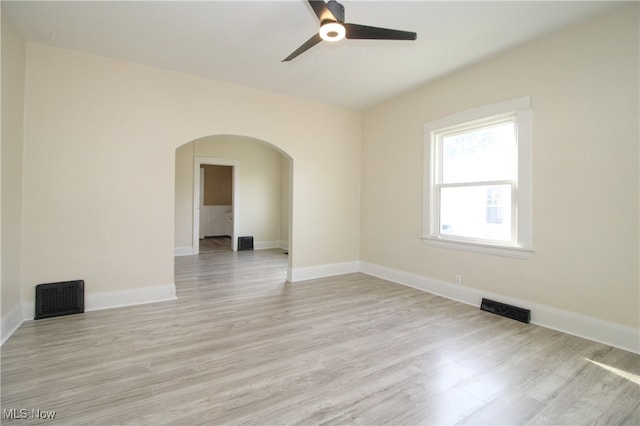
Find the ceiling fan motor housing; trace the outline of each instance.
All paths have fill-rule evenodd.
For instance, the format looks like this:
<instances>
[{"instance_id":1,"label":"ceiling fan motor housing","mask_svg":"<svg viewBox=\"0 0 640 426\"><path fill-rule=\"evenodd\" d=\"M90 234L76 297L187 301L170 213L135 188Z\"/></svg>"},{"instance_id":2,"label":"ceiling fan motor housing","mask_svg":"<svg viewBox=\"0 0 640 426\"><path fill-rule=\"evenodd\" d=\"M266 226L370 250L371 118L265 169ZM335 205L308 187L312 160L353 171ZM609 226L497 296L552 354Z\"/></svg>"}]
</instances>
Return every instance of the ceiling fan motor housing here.
<instances>
[{"instance_id":1,"label":"ceiling fan motor housing","mask_svg":"<svg viewBox=\"0 0 640 426\"><path fill-rule=\"evenodd\" d=\"M344 23L345 17L345 10L343 5L334 0L329 0L326 5L327 7L338 21L342 23Z\"/></svg>"}]
</instances>

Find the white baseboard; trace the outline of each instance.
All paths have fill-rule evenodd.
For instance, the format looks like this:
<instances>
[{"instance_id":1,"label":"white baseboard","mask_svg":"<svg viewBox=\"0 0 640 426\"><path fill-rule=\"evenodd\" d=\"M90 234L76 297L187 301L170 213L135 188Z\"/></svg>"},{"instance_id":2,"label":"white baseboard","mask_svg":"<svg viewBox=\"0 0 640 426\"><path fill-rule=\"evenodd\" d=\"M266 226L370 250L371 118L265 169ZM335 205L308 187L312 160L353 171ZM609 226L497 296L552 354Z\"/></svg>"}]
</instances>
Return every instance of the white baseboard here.
<instances>
[{"instance_id":1,"label":"white baseboard","mask_svg":"<svg viewBox=\"0 0 640 426\"><path fill-rule=\"evenodd\" d=\"M265 250L275 248L280 248L287 251L289 244L285 241L256 241L253 245L253 250ZM192 256L196 253L191 246L185 246L183 247L175 247L173 251L173 256Z\"/></svg>"},{"instance_id":2,"label":"white baseboard","mask_svg":"<svg viewBox=\"0 0 640 426\"><path fill-rule=\"evenodd\" d=\"M366 262L360 262L360 272L374 276L474 306L479 307L483 297L518 306L531 310L531 323L548 328L601 343L636 353L640 353L640 330L627 326L596 318L520 299L505 296L490 292L458 285L411 273Z\"/></svg>"},{"instance_id":3,"label":"white baseboard","mask_svg":"<svg viewBox=\"0 0 640 426\"><path fill-rule=\"evenodd\" d=\"M162 286L153 286L102 292L91 292L85 293L85 312L122 307L174 300L177 300L175 284L171 284ZM23 302L23 315L25 319L33 319L35 315L35 304L33 300L29 302Z\"/></svg>"},{"instance_id":4,"label":"white baseboard","mask_svg":"<svg viewBox=\"0 0 640 426\"><path fill-rule=\"evenodd\" d=\"M263 241L259 242L254 242L254 250L258 250L280 248L286 250L288 245L287 242L279 241ZM181 247L174 247L174 256L188 256L196 254L194 251L192 246L185 246Z\"/></svg>"},{"instance_id":5,"label":"white baseboard","mask_svg":"<svg viewBox=\"0 0 640 426\"><path fill-rule=\"evenodd\" d=\"M11 311L4 315L3 315L1 319L0 330L1 335L0 346L2 346L5 342L18 328L24 321L22 305L18 303Z\"/></svg>"},{"instance_id":6,"label":"white baseboard","mask_svg":"<svg viewBox=\"0 0 640 426\"><path fill-rule=\"evenodd\" d=\"M254 250L272 249L276 248L280 248L280 241L256 241L258 242L254 242Z\"/></svg>"},{"instance_id":7,"label":"white baseboard","mask_svg":"<svg viewBox=\"0 0 640 426\"><path fill-rule=\"evenodd\" d=\"M175 247L174 250L174 256L184 256L193 255L194 251L192 246L184 246L180 247Z\"/></svg>"},{"instance_id":8,"label":"white baseboard","mask_svg":"<svg viewBox=\"0 0 640 426\"><path fill-rule=\"evenodd\" d=\"M311 266L291 269L287 274L287 281L294 282L302 281L338 275L359 272L360 268L360 262L356 261L348 262Z\"/></svg>"},{"instance_id":9,"label":"white baseboard","mask_svg":"<svg viewBox=\"0 0 640 426\"><path fill-rule=\"evenodd\" d=\"M144 287L103 292L86 293L85 298L85 311L91 311L152 303L167 301L177 300L175 283L168 284L170 285Z\"/></svg>"}]
</instances>

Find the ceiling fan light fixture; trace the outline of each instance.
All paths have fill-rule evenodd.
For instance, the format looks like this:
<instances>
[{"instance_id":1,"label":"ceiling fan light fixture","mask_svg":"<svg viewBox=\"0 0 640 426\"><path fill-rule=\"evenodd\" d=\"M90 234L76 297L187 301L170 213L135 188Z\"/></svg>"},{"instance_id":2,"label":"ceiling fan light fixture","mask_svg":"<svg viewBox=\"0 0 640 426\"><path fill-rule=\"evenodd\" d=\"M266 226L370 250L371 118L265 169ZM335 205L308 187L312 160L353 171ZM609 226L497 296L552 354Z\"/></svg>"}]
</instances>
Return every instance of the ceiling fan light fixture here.
<instances>
[{"instance_id":1,"label":"ceiling fan light fixture","mask_svg":"<svg viewBox=\"0 0 640 426\"><path fill-rule=\"evenodd\" d=\"M322 25L319 31L319 34L322 39L326 41L333 42L340 41L345 37L346 33L345 27L341 23L337 22L327 22Z\"/></svg>"},{"instance_id":2,"label":"ceiling fan light fixture","mask_svg":"<svg viewBox=\"0 0 640 426\"><path fill-rule=\"evenodd\" d=\"M340 41L344 38L358 40L416 40L417 36L415 32L397 30L379 27L375 27L350 23L345 23L345 13L344 6L339 3L335 0L306 0L320 22L320 30L316 33L281 62L286 62L290 61L319 43L323 41L334 42Z\"/></svg>"}]
</instances>

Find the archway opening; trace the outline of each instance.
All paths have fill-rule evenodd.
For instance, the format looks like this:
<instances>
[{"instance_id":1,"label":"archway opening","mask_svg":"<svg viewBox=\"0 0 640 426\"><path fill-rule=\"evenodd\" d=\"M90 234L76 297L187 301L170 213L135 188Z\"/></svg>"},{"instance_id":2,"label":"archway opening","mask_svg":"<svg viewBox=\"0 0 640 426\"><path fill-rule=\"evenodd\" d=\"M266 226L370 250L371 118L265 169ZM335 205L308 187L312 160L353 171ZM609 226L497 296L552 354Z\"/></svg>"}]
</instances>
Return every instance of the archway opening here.
<instances>
[{"instance_id":1,"label":"archway opening","mask_svg":"<svg viewBox=\"0 0 640 426\"><path fill-rule=\"evenodd\" d=\"M231 238L231 250L238 250L238 237L252 237L254 250L280 248L289 255L288 267L291 271L292 193L293 159L289 155L270 143L254 138L235 135L215 135L196 139L177 148L175 156L175 235L174 244L176 256L198 255L201 238L221 233ZM213 165L231 168L231 198L217 197L213 202L201 199L201 166ZM209 228L203 232L201 224L206 215ZM228 223L211 222L212 215Z\"/></svg>"}]
</instances>

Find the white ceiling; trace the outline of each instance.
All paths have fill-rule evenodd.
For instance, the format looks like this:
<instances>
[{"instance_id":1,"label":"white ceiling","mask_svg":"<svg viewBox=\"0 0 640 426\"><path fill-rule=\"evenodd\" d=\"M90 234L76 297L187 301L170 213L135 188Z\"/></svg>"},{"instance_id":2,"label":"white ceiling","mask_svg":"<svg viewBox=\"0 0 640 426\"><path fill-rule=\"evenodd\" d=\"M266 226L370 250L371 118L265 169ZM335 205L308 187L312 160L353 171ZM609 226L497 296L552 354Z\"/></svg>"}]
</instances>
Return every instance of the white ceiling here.
<instances>
[{"instance_id":1,"label":"white ceiling","mask_svg":"<svg viewBox=\"0 0 640 426\"><path fill-rule=\"evenodd\" d=\"M344 40L334 44L322 42L289 63L280 62L317 31L319 24L313 11L305 0L263 1L69 1L3 1L3 7L28 41L122 59L256 88L292 95L350 108L362 109L435 78L507 49L620 6L620 1L378 1L344 0L346 22L418 32L417 41Z\"/></svg>"}]
</instances>

